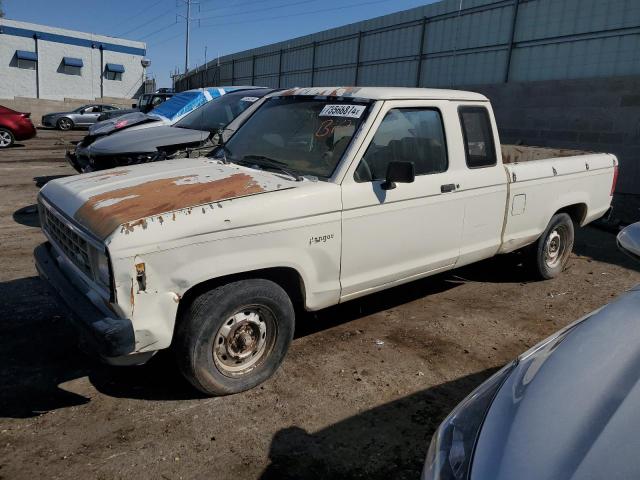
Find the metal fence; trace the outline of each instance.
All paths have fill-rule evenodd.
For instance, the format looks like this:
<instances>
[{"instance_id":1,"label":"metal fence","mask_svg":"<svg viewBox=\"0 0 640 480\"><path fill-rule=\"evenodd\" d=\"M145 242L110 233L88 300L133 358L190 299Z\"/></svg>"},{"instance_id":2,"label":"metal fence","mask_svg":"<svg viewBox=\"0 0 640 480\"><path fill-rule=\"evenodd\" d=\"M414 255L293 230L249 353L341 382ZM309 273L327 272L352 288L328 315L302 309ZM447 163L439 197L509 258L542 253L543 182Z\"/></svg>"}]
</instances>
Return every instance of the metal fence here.
<instances>
[{"instance_id":1,"label":"metal fence","mask_svg":"<svg viewBox=\"0 0 640 480\"><path fill-rule=\"evenodd\" d=\"M178 91L205 86L234 85L256 85L278 87L329 85L376 85L449 87L523 81L602 77L640 74L640 0L462 0L445 1L413 9L222 57L190 72L175 82Z\"/></svg>"}]
</instances>

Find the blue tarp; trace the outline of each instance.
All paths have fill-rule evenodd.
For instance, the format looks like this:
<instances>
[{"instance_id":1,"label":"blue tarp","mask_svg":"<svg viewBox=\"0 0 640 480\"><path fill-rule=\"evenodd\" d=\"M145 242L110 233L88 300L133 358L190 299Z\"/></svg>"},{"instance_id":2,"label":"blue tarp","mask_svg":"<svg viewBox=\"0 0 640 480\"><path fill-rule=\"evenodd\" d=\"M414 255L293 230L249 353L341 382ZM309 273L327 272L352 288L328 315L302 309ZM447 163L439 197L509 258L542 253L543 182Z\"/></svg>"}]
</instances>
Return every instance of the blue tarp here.
<instances>
[{"instance_id":1,"label":"blue tarp","mask_svg":"<svg viewBox=\"0 0 640 480\"><path fill-rule=\"evenodd\" d=\"M38 60L36 52L17 50L16 53L16 57L19 59L24 60L37 61Z\"/></svg>"},{"instance_id":2,"label":"blue tarp","mask_svg":"<svg viewBox=\"0 0 640 480\"><path fill-rule=\"evenodd\" d=\"M65 66L78 67L83 67L83 60L79 58L67 57L63 57L63 62Z\"/></svg>"},{"instance_id":3,"label":"blue tarp","mask_svg":"<svg viewBox=\"0 0 640 480\"><path fill-rule=\"evenodd\" d=\"M107 63L106 66L106 70L111 72L120 73L124 73L125 71L124 66L120 64L111 63Z\"/></svg>"},{"instance_id":4,"label":"blue tarp","mask_svg":"<svg viewBox=\"0 0 640 480\"><path fill-rule=\"evenodd\" d=\"M199 89L186 91L175 95L152 110L149 114L162 117L172 122L176 121L197 108L203 105L209 101L231 91L235 90L239 87L233 87L217 88L211 88Z\"/></svg>"}]
</instances>

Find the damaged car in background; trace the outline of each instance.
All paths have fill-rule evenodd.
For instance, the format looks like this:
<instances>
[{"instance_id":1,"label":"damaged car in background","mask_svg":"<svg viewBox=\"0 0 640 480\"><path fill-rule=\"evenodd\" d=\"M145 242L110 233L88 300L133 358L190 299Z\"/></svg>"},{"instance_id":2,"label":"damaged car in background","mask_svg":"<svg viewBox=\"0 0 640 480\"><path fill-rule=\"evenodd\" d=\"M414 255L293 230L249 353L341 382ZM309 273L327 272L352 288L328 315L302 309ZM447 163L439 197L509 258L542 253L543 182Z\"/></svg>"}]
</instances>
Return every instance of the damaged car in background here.
<instances>
[{"instance_id":1,"label":"damaged car in background","mask_svg":"<svg viewBox=\"0 0 640 480\"><path fill-rule=\"evenodd\" d=\"M172 93L147 93L140 95L136 106L130 109L124 109L117 111L104 111L98 118L98 122L100 122L118 117L126 114L137 113L139 112L144 113L148 113L169 99L175 94Z\"/></svg>"},{"instance_id":2,"label":"damaged car in background","mask_svg":"<svg viewBox=\"0 0 640 480\"><path fill-rule=\"evenodd\" d=\"M127 118L119 117L123 125L119 125L118 119L114 119L113 126L106 125L91 132L72 150L67 152L67 161L79 172L85 172L189 156L191 150L198 149L200 156L215 147L221 139L219 132L227 127L233 120L250 107L257 106L262 98L274 90L260 87L252 89L240 88L212 99L184 116L173 125L151 123L152 128L141 129L128 127L145 121L146 114L138 113L125 116L134 121L127 123Z\"/></svg>"}]
</instances>

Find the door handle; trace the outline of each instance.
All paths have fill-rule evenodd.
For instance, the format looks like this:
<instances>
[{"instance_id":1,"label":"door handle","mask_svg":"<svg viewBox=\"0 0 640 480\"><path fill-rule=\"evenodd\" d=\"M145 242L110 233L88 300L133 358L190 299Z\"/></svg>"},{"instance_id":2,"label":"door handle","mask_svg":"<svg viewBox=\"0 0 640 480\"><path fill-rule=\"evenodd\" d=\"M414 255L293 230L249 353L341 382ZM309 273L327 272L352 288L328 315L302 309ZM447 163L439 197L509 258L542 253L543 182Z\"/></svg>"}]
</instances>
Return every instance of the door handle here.
<instances>
[{"instance_id":1,"label":"door handle","mask_svg":"<svg viewBox=\"0 0 640 480\"><path fill-rule=\"evenodd\" d=\"M448 193L453 191L456 189L456 185L454 184L443 184L445 185L441 185L441 193Z\"/></svg>"}]
</instances>

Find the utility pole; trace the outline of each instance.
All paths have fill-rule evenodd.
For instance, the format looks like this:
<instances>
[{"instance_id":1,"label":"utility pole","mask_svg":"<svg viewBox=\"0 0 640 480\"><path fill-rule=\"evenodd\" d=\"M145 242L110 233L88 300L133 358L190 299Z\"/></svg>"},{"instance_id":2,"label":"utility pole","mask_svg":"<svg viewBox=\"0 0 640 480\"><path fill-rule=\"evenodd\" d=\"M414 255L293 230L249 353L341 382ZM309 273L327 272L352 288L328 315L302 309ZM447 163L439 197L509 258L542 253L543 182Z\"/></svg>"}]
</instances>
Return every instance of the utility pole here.
<instances>
[{"instance_id":1,"label":"utility pole","mask_svg":"<svg viewBox=\"0 0 640 480\"><path fill-rule=\"evenodd\" d=\"M185 57L185 66L184 73L186 74L189 69L189 58L190 36L190 25L192 20L195 20L191 16L191 6L199 3L192 0L179 0L186 4L187 8L186 16L179 14L177 15L185 19L186 27Z\"/></svg>"}]
</instances>

